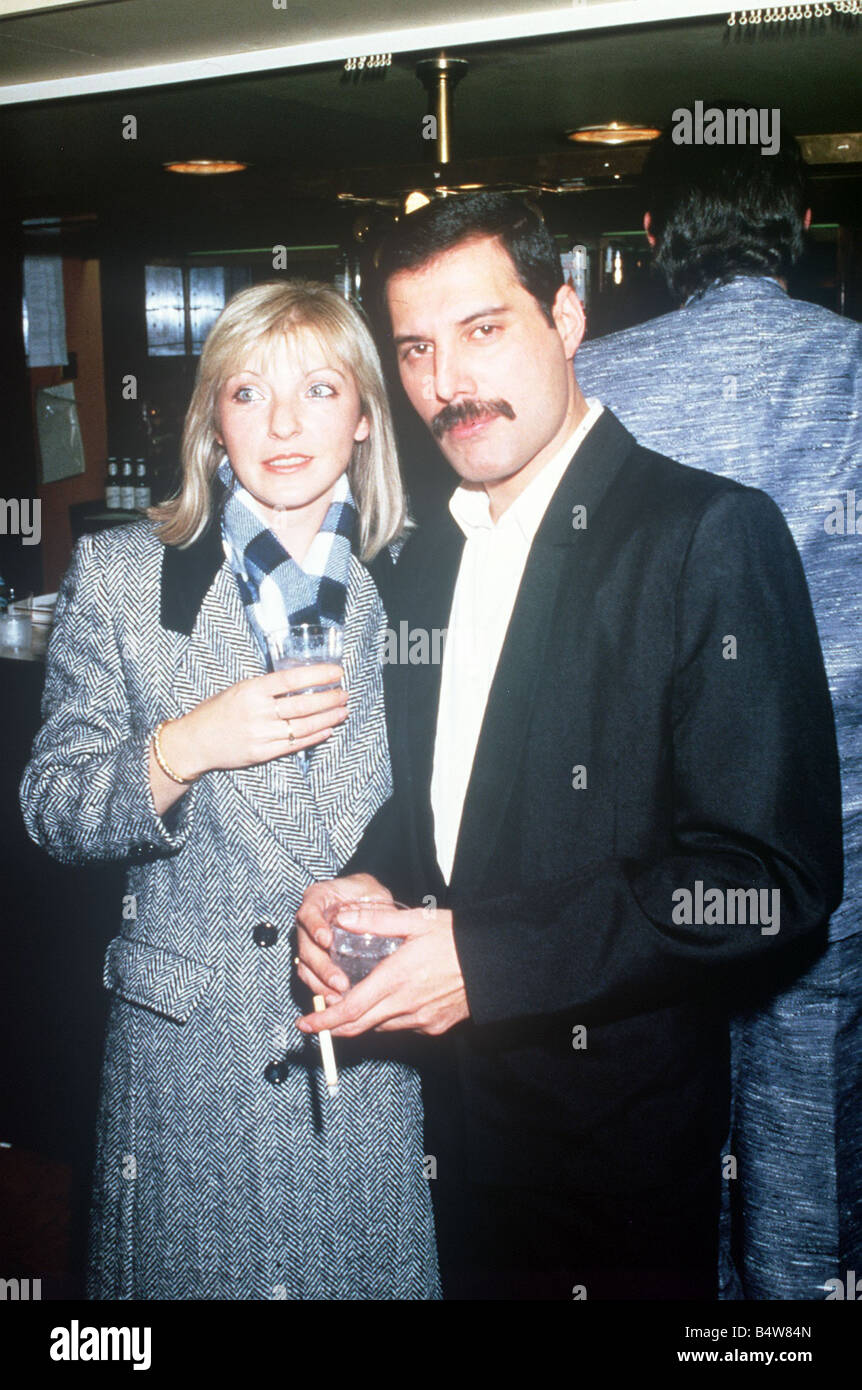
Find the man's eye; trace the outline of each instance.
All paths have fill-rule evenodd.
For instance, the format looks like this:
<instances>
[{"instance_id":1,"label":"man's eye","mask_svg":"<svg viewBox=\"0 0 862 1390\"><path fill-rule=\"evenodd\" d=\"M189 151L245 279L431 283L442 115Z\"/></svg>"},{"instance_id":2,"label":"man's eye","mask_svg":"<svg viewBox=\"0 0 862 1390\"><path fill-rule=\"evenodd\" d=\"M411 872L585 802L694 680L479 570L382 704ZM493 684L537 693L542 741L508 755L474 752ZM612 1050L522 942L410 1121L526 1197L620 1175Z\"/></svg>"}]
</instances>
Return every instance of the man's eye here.
<instances>
[{"instance_id":1,"label":"man's eye","mask_svg":"<svg viewBox=\"0 0 862 1390\"><path fill-rule=\"evenodd\" d=\"M474 333L478 334L484 339L488 339L499 331L499 325L489 324L480 324L475 327Z\"/></svg>"},{"instance_id":2,"label":"man's eye","mask_svg":"<svg viewBox=\"0 0 862 1390\"><path fill-rule=\"evenodd\" d=\"M408 361L418 357L422 357L430 355L431 345L426 343L412 344L405 348L402 354L402 360Z\"/></svg>"}]
</instances>

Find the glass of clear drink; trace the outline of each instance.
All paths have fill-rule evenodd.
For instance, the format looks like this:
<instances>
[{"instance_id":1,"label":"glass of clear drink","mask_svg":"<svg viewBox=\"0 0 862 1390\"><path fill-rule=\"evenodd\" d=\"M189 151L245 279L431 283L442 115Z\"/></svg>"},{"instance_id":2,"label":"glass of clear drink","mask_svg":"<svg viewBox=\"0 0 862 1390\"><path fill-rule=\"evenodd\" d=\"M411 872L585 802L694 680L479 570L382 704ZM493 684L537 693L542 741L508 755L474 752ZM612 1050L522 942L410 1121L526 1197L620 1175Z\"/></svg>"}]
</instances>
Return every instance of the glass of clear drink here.
<instances>
[{"instance_id":1,"label":"glass of clear drink","mask_svg":"<svg viewBox=\"0 0 862 1390\"><path fill-rule=\"evenodd\" d=\"M0 645L18 650L29 647L32 639L32 593L13 589L8 589L8 606L0 616Z\"/></svg>"},{"instance_id":2,"label":"glass of clear drink","mask_svg":"<svg viewBox=\"0 0 862 1390\"><path fill-rule=\"evenodd\" d=\"M341 665L343 654L343 628L335 624L311 624L304 623L291 625L267 635L267 640L272 671L324 663ZM334 682L327 685L303 687L294 693L316 693L337 688L340 682ZM307 771L309 750L301 750L294 755L301 771Z\"/></svg>"},{"instance_id":3,"label":"glass of clear drink","mask_svg":"<svg viewBox=\"0 0 862 1390\"><path fill-rule=\"evenodd\" d=\"M395 952L404 942L406 938L399 936L389 936L343 928L337 924L338 913L347 908L358 911L360 928L364 914L398 912L408 910L404 904L390 900L365 898L356 901L335 903L325 911L324 915L332 931L330 958L348 978L352 986L364 979L379 962Z\"/></svg>"}]
</instances>

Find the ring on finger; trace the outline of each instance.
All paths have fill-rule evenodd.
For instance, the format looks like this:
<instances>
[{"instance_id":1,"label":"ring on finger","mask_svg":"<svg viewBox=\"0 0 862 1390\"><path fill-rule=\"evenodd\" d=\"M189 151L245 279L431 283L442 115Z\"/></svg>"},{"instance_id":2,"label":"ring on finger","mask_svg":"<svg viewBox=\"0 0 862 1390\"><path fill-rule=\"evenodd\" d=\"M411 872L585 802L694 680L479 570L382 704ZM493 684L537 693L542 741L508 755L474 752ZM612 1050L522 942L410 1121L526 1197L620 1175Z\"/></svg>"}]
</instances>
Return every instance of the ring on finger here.
<instances>
[{"instance_id":1,"label":"ring on finger","mask_svg":"<svg viewBox=\"0 0 862 1390\"><path fill-rule=\"evenodd\" d=\"M290 721L288 718L285 722L287 727L287 735L289 744L295 742L295 735L291 728Z\"/></svg>"}]
</instances>

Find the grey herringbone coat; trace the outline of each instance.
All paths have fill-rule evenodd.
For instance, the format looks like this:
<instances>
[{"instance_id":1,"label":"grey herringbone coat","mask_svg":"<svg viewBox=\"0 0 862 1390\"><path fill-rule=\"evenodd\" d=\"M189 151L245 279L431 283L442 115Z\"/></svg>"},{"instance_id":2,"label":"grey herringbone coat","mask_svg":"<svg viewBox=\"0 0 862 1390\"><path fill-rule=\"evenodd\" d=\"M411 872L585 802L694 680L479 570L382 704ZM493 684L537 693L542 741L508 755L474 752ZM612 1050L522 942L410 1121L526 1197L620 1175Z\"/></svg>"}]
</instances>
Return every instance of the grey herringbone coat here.
<instances>
[{"instance_id":1,"label":"grey herringbone coat","mask_svg":"<svg viewBox=\"0 0 862 1390\"><path fill-rule=\"evenodd\" d=\"M344 670L351 714L343 727L311 753L308 783L291 757L247 769L206 773L162 819L155 811L148 779L148 744L153 725L264 669L215 527L185 551L162 547L148 521L80 540L60 592L48 654L43 719L20 790L28 833L63 863L125 859L136 915L122 920L105 956L105 983L113 993L104 1057L90 1245L89 1295L98 1299L428 1299L440 1297L428 1184L423 1174L421 1101L416 1071L372 1042L335 1040L341 1064L340 1096L331 1101L322 1082L318 1045L302 1038L291 1024L309 1005L293 975L294 913L309 882L338 872L391 787L378 657L386 614L367 568L351 557L345 628ZM266 1080L267 1065L288 1052L290 1064L283 1085Z\"/></svg>"}]
</instances>

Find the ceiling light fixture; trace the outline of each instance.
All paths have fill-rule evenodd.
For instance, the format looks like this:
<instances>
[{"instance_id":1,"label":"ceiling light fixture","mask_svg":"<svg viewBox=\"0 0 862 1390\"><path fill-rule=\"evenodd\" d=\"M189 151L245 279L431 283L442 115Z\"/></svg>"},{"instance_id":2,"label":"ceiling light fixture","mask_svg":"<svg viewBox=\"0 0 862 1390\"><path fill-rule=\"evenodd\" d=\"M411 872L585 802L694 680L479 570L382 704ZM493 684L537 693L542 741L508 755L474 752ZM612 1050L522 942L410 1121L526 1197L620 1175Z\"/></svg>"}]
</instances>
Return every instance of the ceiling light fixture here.
<instances>
[{"instance_id":1,"label":"ceiling light fixture","mask_svg":"<svg viewBox=\"0 0 862 1390\"><path fill-rule=\"evenodd\" d=\"M421 207L426 205L431 201L429 196L420 190L413 190L407 197L404 204L404 212L408 215L416 211Z\"/></svg>"},{"instance_id":2,"label":"ceiling light fixture","mask_svg":"<svg viewBox=\"0 0 862 1390\"><path fill-rule=\"evenodd\" d=\"M239 172L249 168L246 163L237 161L209 159L199 159L183 161L167 162L163 166L166 171L183 174L204 175L225 174Z\"/></svg>"},{"instance_id":3,"label":"ceiling light fixture","mask_svg":"<svg viewBox=\"0 0 862 1390\"><path fill-rule=\"evenodd\" d=\"M437 162L441 165L449 164L451 157L451 134L453 97L455 89L470 67L466 59L447 57L444 50L435 58L421 60L416 66L416 74L425 87L429 98L434 106L434 136L436 143Z\"/></svg>"},{"instance_id":4,"label":"ceiling light fixture","mask_svg":"<svg viewBox=\"0 0 862 1390\"><path fill-rule=\"evenodd\" d=\"M659 128L614 121L600 125L586 126L565 132L565 138L575 143L609 145L620 145L642 143L654 140L660 136L661 132Z\"/></svg>"}]
</instances>

